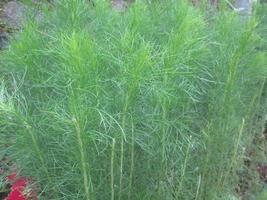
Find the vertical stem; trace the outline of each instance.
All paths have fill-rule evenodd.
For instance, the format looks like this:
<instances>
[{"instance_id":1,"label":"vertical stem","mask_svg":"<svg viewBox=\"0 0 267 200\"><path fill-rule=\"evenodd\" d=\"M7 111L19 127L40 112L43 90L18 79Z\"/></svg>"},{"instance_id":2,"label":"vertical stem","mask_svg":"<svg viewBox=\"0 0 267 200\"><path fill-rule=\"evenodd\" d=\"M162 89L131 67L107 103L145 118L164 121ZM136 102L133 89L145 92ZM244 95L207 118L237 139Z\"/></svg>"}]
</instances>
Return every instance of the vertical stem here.
<instances>
[{"instance_id":1,"label":"vertical stem","mask_svg":"<svg viewBox=\"0 0 267 200\"><path fill-rule=\"evenodd\" d=\"M82 168L83 177L84 187L86 198L86 200L90 200L90 193L89 189L90 185L88 178L87 169L86 165L85 152L84 145L82 139L82 135L79 123L76 119L75 117L74 119L74 123L76 131L76 134L78 142L80 153L81 162Z\"/></svg>"},{"instance_id":2,"label":"vertical stem","mask_svg":"<svg viewBox=\"0 0 267 200\"><path fill-rule=\"evenodd\" d=\"M160 100L162 112L162 119L163 123L161 126L160 144L161 146L161 157L160 170L158 178L158 194L160 198L161 190L161 184L162 176L167 176L167 168L166 153L166 140L167 128L165 123L167 120L167 105L166 96L164 99ZM165 73L163 81L163 85L167 88L168 79L168 75L166 74Z\"/></svg>"},{"instance_id":3,"label":"vertical stem","mask_svg":"<svg viewBox=\"0 0 267 200\"><path fill-rule=\"evenodd\" d=\"M115 145L116 141L114 138L112 141L111 157L111 170L110 168L111 172L111 200L114 200L114 165L115 149Z\"/></svg>"},{"instance_id":4,"label":"vertical stem","mask_svg":"<svg viewBox=\"0 0 267 200\"><path fill-rule=\"evenodd\" d=\"M197 190L196 193L195 200L197 200L199 196L199 194L201 183L201 175L199 175L198 180Z\"/></svg>"},{"instance_id":5,"label":"vertical stem","mask_svg":"<svg viewBox=\"0 0 267 200\"><path fill-rule=\"evenodd\" d=\"M237 156L239 144L240 144L241 138L243 131L245 123L245 119L242 119L242 123L240 128L237 140L234 150L233 154L231 158L231 162L227 171L222 182L222 186L224 186L224 182L227 180L230 173L232 169Z\"/></svg>"},{"instance_id":6,"label":"vertical stem","mask_svg":"<svg viewBox=\"0 0 267 200\"><path fill-rule=\"evenodd\" d=\"M45 163L45 161L42 154L40 149L38 145L36 137L32 130L32 127L24 120L23 120L27 130L29 131L34 147L38 155L40 161L47 177L49 183L52 183L52 180L50 176L49 177L49 173ZM56 196L58 191L53 187L53 190Z\"/></svg>"},{"instance_id":7,"label":"vertical stem","mask_svg":"<svg viewBox=\"0 0 267 200\"><path fill-rule=\"evenodd\" d=\"M124 154L124 138L122 134L121 138L121 142L120 151L121 152L120 157L120 179L119 183L120 181L119 194L119 198L117 199L121 200L122 188L123 170ZM127 94L123 110L122 117L122 128L124 131L125 127L126 119L126 114L128 107L128 102L129 98Z\"/></svg>"},{"instance_id":8,"label":"vertical stem","mask_svg":"<svg viewBox=\"0 0 267 200\"><path fill-rule=\"evenodd\" d=\"M180 177L180 181L179 183L177 192L174 194L176 194L176 198L179 198L180 193L182 188L185 174L187 166L187 163L189 158L189 154L191 143L191 137L190 135L189 141L186 152L186 156L182 167L182 173Z\"/></svg>"},{"instance_id":9,"label":"vertical stem","mask_svg":"<svg viewBox=\"0 0 267 200\"><path fill-rule=\"evenodd\" d=\"M134 147L135 149L134 142L134 132L133 123L132 126L132 136L131 140L132 138L131 149L131 157L130 172L129 183L129 187L128 200L132 199L131 198L131 194L132 186L133 178L134 162Z\"/></svg>"},{"instance_id":10,"label":"vertical stem","mask_svg":"<svg viewBox=\"0 0 267 200\"><path fill-rule=\"evenodd\" d=\"M26 124L26 128L29 132L35 149L36 150L39 157L41 163L43 167L48 178L50 179L50 178L47 168L46 168L44 159L38 146L37 139L36 141L36 136L34 134L30 125Z\"/></svg>"},{"instance_id":11,"label":"vertical stem","mask_svg":"<svg viewBox=\"0 0 267 200\"><path fill-rule=\"evenodd\" d=\"M125 139L121 138L120 153L121 151L120 158L120 178L119 183L120 181L119 192L119 200L121 199L122 188L123 170L124 154L124 140Z\"/></svg>"}]
</instances>

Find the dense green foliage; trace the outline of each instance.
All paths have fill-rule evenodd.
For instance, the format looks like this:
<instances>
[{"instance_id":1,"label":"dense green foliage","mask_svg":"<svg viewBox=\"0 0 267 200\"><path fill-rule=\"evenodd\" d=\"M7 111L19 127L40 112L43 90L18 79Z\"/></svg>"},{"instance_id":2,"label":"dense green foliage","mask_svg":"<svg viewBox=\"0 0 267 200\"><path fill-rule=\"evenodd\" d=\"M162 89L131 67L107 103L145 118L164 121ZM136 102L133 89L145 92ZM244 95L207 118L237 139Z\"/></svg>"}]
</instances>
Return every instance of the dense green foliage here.
<instances>
[{"instance_id":1,"label":"dense green foliage","mask_svg":"<svg viewBox=\"0 0 267 200\"><path fill-rule=\"evenodd\" d=\"M22 174L34 177L40 188L40 198L47 199L126 200L170 200L218 200L233 199L237 178L236 173L245 150L243 146L250 141L249 126L260 101L266 75L266 54L258 50L260 38L255 30L257 23L253 18L247 23L231 12L221 12L207 15L181 1L156 2L149 5L139 2L131 5L127 11L122 13L111 8L109 4L95 2L94 7L84 0L58 1L55 11L47 11L39 22L30 22L18 36L12 41L10 49L1 55L0 124L0 145L5 146L1 151L15 161Z\"/></svg>"}]
</instances>

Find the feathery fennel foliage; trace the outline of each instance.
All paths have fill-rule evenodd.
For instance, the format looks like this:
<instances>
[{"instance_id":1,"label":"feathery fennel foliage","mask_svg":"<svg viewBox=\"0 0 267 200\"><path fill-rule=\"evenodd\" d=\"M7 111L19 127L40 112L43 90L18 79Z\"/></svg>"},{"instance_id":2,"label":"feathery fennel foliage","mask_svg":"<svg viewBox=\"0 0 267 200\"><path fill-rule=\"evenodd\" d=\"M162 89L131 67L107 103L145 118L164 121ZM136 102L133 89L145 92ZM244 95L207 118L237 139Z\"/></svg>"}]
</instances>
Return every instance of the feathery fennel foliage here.
<instances>
[{"instance_id":1,"label":"feathery fennel foliage","mask_svg":"<svg viewBox=\"0 0 267 200\"><path fill-rule=\"evenodd\" d=\"M11 43L10 49L1 54L0 127L1 145L5 147L1 151L15 161L22 174L33 177L40 187L40 199L131 200L162 199L191 200L204 199L211 200L232 198L237 180L236 174L244 152L243 148L250 137L247 126L250 122L259 103L266 75L265 59L256 49L259 39L255 30L256 22L252 20L246 23L241 22L237 16L228 12L221 12L209 18L203 13L182 1L156 2L149 5L138 1L122 13L113 10L108 3L98 2L93 6L84 0L62 1L56 2L56 9L47 13L40 22L29 22L23 30Z\"/></svg>"}]
</instances>

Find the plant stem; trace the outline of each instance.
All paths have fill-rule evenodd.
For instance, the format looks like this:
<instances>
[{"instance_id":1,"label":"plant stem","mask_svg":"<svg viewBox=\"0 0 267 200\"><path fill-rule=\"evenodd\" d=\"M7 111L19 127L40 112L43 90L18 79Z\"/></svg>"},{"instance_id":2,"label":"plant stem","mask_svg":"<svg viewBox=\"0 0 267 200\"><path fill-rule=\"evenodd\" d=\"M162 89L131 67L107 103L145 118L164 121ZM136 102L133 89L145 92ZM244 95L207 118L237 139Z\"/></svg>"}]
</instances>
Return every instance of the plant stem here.
<instances>
[{"instance_id":1,"label":"plant stem","mask_svg":"<svg viewBox=\"0 0 267 200\"><path fill-rule=\"evenodd\" d=\"M119 197L118 199L120 200L121 199L122 189L123 174L123 170L124 154L124 138L122 134L121 138L120 153L121 151L120 158L120 179L119 183L120 182L119 193ZM123 131L125 129L126 117L128 106L128 102L129 98L127 94L125 102L123 109L122 118L122 127Z\"/></svg>"},{"instance_id":2,"label":"plant stem","mask_svg":"<svg viewBox=\"0 0 267 200\"><path fill-rule=\"evenodd\" d=\"M83 177L84 187L86 198L88 200L90 200L90 193L89 189L90 185L88 178L87 169L86 165L85 152L84 145L82 139L82 135L79 123L76 118L74 118L74 122L76 135L77 137L78 143L80 154L80 156L82 168Z\"/></svg>"},{"instance_id":3,"label":"plant stem","mask_svg":"<svg viewBox=\"0 0 267 200\"><path fill-rule=\"evenodd\" d=\"M130 169L129 184L128 200L132 199L131 198L131 194L132 186L133 179L134 163L134 147L135 149L134 142L135 142L134 139L134 133L133 122L132 124L132 136L131 140L132 138L131 149L131 158Z\"/></svg>"},{"instance_id":4,"label":"plant stem","mask_svg":"<svg viewBox=\"0 0 267 200\"><path fill-rule=\"evenodd\" d=\"M184 179L187 166L187 161L188 163L190 149L191 143L191 136L190 136L188 144L186 151L186 153L184 161L182 168L182 172L180 178L180 180L177 192L174 194L176 194L176 198L180 199L178 198L181 198L179 196L182 189Z\"/></svg>"},{"instance_id":5,"label":"plant stem","mask_svg":"<svg viewBox=\"0 0 267 200\"><path fill-rule=\"evenodd\" d=\"M111 172L111 200L114 200L114 163L115 151L115 147L116 141L114 138L112 141L111 156L111 170L110 168Z\"/></svg>"}]
</instances>

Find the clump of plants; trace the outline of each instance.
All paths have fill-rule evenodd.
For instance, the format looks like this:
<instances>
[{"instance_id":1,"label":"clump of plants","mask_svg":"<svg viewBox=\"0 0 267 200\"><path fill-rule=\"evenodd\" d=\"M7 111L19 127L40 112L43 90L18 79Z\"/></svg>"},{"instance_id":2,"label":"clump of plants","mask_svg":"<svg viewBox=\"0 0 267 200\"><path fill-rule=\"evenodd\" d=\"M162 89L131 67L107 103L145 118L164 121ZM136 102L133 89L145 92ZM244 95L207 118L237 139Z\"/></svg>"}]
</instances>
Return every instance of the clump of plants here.
<instances>
[{"instance_id":1,"label":"clump of plants","mask_svg":"<svg viewBox=\"0 0 267 200\"><path fill-rule=\"evenodd\" d=\"M245 23L234 13L224 11L208 16L203 12L183 1L175 1L146 3L139 1L133 4L124 13L113 10L109 3L97 2L92 4L85 0L57 1L54 10L46 9L41 20L29 22L26 26L13 40L9 49L1 55L0 116L0 137L1 153L13 160L23 176L32 177L39 191L39 199L132 200L158 199L205 200L234 199L234 187L238 181L237 172L245 152L244 147L252 137L248 131L255 111L259 105L266 75L265 55L256 49L260 39L256 31L257 22L253 18Z\"/></svg>"}]
</instances>

